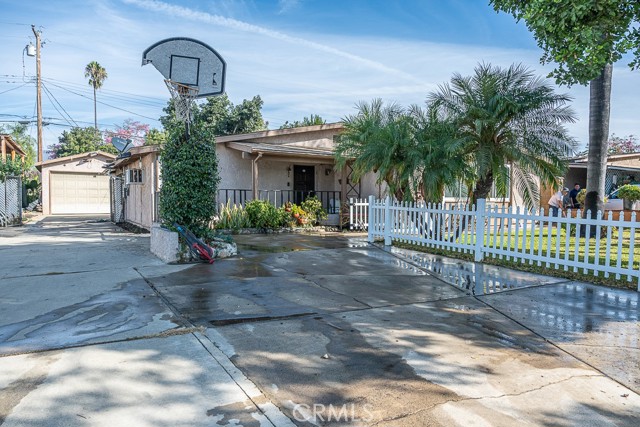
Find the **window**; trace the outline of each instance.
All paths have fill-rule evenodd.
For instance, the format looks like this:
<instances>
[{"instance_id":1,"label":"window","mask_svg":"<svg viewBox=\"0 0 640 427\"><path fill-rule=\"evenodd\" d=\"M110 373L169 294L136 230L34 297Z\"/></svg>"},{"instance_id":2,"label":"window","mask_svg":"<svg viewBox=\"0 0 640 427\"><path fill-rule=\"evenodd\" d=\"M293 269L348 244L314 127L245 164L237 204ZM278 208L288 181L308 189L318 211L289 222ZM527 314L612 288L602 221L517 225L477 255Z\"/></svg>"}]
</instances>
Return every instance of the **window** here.
<instances>
[{"instance_id":1,"label":"window","mask_svg":"<svg viewBox=\"0 0 640 427\"><path fill-rule=\"evenodd\" d=\"M128 169L125 176L126 184L142 184L144 180L144 177L143 170L139 169Z\"/></svg>"}]
</instances>

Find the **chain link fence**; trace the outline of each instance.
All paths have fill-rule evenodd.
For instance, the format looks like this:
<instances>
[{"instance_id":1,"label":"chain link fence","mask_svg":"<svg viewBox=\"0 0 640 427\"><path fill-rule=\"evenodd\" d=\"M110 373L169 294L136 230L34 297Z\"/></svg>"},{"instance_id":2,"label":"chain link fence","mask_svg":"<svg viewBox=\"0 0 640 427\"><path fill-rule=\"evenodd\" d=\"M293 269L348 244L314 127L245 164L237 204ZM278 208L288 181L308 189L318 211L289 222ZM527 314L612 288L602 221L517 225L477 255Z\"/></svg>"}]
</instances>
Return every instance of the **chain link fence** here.
<instances>
[{"instance_id":1,"label":"chain link fence","mask_svg":"<svg viewBox=\"0 0 640 427\"><path fill-rule=\"evenodd\" d=\"M2 180L0 178L0 226L6 227L10 225L19 224L22 222L22 190L23 188L21 178L17 176L8 176Z\"/></svg>"}]
</instances>

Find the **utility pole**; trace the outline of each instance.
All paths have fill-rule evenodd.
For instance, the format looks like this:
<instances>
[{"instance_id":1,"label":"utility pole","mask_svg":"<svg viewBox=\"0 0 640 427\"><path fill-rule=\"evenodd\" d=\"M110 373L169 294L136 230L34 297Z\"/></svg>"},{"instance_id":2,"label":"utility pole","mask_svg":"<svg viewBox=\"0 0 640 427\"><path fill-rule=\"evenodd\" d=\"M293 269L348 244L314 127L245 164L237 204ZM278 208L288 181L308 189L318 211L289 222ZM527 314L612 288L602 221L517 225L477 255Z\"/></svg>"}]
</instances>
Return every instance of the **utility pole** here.
<instances>
[{"instance_id":1,"label":"utility pole","mask_svg":"<svg viewBox=\"0 0 640 427\"><path fill-rule=\"evenodd\" d=\"M35 25L32 25L32 30L36 39L36 56L37 90L37 144L38 148L37 157L38 162L43 162L43 146L42 135L43 131L42 116L41 84L41 46L40 31L36 30Z\"/></svg>"}]
</instances>

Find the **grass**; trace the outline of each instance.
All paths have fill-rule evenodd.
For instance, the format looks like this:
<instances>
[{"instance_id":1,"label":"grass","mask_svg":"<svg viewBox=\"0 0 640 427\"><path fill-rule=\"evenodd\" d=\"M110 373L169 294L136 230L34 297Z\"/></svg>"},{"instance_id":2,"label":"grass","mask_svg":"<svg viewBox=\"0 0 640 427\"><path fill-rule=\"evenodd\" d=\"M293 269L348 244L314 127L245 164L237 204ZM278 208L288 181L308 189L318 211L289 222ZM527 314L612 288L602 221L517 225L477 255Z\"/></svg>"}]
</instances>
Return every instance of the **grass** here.
<instances>
[{"instance_id":1,"label":"grass","mask_svg":"<svg viewBox=\"0 0 640 427\"><path fill-rule=\"evenodd\" d=\"M606 278L604 272L572 267L566 267L565 260L584 262L586 257L589 264L616 267L619 259L622 272L628 268L630 255L631 232L626 228L620 236L616 227L609 229L602 227L599 242L594 238L587 239L583 237L577 238L570 228L567 252L567 231L565 226L559 230L555 227L536 228L534 236L530 228L523 232L521 228L516 236L513 226L510 235L494 232L494 227L489 227L491 234L485 236L485 247L489 252L493 249L506 249L517 254L517 257L502 256L485 253L483 263L501 266L524 271L558 277L589 282L613 287L636 290L638 285L637 276L628 281L626 274L622 274L618 280L613 272ZM408 242L402 239L394 239L394 245L404 248L466 260L473 260L473 255L446 249L436 248ZM640 270L640 242L633 247L633 270ZM540 263L531 259L531 255L538 256L539 252L545 258L559 258L550 262L550 267L544 261ZM467 233L458 243L475 244L475 235L472 233ZM607 234L611 232L611 243L609 253L606 252ZM557 263L559 268L554 268Z\"/></svg>"}]
</instances>

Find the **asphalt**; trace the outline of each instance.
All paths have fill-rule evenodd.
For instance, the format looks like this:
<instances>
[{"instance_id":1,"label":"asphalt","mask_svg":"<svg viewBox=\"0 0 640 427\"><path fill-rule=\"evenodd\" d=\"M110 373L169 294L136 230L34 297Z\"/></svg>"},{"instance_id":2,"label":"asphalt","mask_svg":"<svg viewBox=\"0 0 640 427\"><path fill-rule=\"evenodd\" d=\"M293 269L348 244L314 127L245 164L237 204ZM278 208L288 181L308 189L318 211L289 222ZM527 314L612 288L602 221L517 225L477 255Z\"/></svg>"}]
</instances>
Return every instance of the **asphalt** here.
<instances>
[{"instance_id":1,"label":"asphalt","mask_svg":"<svg viewBox=\"0 0 640 427\"><path fill-rule=\"evenodd\" d=\"M101 219L49 218L33 226L0 232L0 426L99 425L256 425L426 426L431 425L640 426L640 312L637 293L368 244L362 235L321 234L237 235L240 256L206 265L166 266L148 254L148 236L129 234Z\"/></svg>"}]
</instances>

